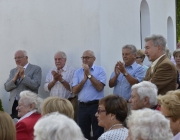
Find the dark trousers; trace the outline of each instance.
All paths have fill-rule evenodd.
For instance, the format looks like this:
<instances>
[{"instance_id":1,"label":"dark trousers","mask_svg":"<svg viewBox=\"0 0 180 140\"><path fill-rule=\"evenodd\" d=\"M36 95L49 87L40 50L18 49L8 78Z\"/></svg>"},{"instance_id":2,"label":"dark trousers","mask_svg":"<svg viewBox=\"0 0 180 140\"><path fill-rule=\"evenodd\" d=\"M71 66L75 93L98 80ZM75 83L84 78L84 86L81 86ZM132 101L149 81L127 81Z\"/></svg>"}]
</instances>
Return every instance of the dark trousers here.
<instances>
[{"instance_id":1,"label":"dark trousers","mask_svg":"<svg viewBox=\"0 0 180 140\"><path fill-rule=\"evenodd\" d=\"M92 125L93 133L93 140L97 140L101 135L104 131L104 128L103 128L99 126L98 127L98 122L96 116L95 118L95 114L97 111L98 107L98 103L93 104L89 105L86 105L79 103L78 116L79 125L83 133L85 138L89 140L90 140L91 125Z\"/></svg>"},{"instance_id":2,"label":"dark trousers","mask_svg":"<svg viewBox=\"0 0 180 140\"><path fill-rule=\"evenodd\" d=\"M11 116L14 120L14 118L20 118L17 116L18 112L16 109L16 108L18 105L18 101L16 100L15 99L12 107L12 112Z\"/></svg>"}]
</instances>

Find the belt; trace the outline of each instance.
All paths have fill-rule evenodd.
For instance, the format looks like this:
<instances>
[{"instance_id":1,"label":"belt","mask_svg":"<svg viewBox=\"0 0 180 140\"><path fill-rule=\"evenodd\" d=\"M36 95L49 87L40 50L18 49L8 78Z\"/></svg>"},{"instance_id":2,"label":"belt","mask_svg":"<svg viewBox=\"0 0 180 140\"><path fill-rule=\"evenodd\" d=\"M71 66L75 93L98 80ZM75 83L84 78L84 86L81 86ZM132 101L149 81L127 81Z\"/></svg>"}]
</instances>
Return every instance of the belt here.
<instances>
[{"instance_id":1,"label":"belt","mask_svg":"<svg viewBox=\"0 0 180 140\"><path fill-rule=\"evenodd\" d=\"M95 104L98 104L99 102L99 100L92 100L94 101L84 102L80 102L80 104L87 106Z\"/></svg>"},{"instance_id":2,"label":"belt","mask_svg":"<svg viewBox=\"0 0 180 140\"><path fill-rule=\"evenodd\" d=\"M78 97L76 96L68 98L69 102L70 101L74 99Z\"/></svg>"}]
</instances>

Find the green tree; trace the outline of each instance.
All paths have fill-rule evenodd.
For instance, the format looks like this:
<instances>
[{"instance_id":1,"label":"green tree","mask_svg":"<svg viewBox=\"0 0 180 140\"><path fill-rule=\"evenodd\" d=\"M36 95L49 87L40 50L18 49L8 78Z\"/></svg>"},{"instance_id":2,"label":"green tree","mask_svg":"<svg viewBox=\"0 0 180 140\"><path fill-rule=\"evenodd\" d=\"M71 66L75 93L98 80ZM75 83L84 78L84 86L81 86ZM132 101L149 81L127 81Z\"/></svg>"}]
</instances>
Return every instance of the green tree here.
<instances>
[{"instance_id":1,"label":"green tree","mask_svg":"<svg viewBox=\"0 0 180 140\"><path fill-rule=\"evenodd\" d=\"M176 0L176 23L177 37L177 42L180 42L180 0Z\"/></svg>"},{"instance_id":2,"label":"green tree","mask_svg":"<svg viewBox=\"0 0 180 140\"><path fill-rule=\"evenodd\" d=\"M3 108L1 98L0 101L0 111L4 111Z\"/></svg>"}]
</instances>

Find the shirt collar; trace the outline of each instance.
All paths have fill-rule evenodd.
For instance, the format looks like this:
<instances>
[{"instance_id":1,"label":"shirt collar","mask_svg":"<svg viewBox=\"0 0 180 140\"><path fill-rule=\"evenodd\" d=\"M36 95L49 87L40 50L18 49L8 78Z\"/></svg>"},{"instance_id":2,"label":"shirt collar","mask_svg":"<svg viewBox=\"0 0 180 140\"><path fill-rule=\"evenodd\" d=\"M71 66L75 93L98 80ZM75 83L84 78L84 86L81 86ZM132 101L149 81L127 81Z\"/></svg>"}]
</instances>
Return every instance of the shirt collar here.
<instances>
[{"instance_id":1,"label":"shirt collar","mask_svg":"<svg viewBox=\"0 0 180 140\"><path fill-rule=\"evenodd\" d=\"M67 66L66 63L62 69L64 71L68 70L67 69Z\"/></svg>"},{"instance_id":2,"label":"shirt collar","mask_svg":"<svg viewBox=\"0 0 180 140\"><path fill-rule=\"evenodd\" d=\"M27 113L22 117L18 120L18 122L28 117L34 113L38 111L35 109Z\"/></svg>"},{"instance_id":3,"label":"shirt collar","mask_svg":"<svg viewBox=\"0 0 180 140\"><path fill-rule=\"evenodd\" d=\"M152 63L152 64L150 65L155 66L160 59L161 58L166 54L164 54L162 55L153 62Z\"/></svg>"},{"instance_id":4,"label":"shirt collar","mask_svg":"<svg viewBox=\"0 0 180 140\"><path fill-rule=\"evenodd\" d=\"M124 66L126 67L130 67L135 68L137 64L135 60L134 63L128 66Z\"/></svg>"},{"instance_id":5,"label":"shirt collar","mask_svg":"<svg viewBox=\"0 0 180 140\"><path fill-rule=\"evenodd\" d=\"M29 63L28 63L22 68L26 69L28 67Z\"/></svg>"}]
</instances>

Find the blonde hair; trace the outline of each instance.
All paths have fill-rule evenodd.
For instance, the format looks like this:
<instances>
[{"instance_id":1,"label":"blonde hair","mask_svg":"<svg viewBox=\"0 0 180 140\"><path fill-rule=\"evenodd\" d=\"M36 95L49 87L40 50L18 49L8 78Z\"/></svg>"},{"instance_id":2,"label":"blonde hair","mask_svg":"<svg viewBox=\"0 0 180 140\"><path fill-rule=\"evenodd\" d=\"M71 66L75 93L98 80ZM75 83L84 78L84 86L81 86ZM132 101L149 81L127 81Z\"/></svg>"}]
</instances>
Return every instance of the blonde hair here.
<instances>
[{"instance_id":1,"label":"blonde hair","mask_svg":"<svg viewBox=\"0 0 180 140\"><path fill-rule=\"evenodd\" d=\"M143 59L144 61L145 55L145 54L143 50L142 49L138 49L140 50L137 50L136 54L141 56Z\"/></svg>"},{"instance_id":2,"label":"blonde hair","mask_svg":"<svg viewBox=\"0 0 180 140\"><path fill-rule=\"evenodd\" d=\"M170 91L165 94L167 95L162 95L164 96L160 95L158 96L158 100L159 104L166 108L169 112L170 114L168 115L172 116L172 120L175 121L180 118L180 90L176 90L174 91Z\"/></svg>"},{"instance_id":3,"label":"blonde hair","mask_svg":"<svg viewBox=\"0 0 180 140\"><path fill-rule=\"evenodd\" d=\"M15 126L10 116L6 112L0 111L0 140L16 140L16 135Z\"/></svg>"},{"instance_id":4,"label":"blonde hair","mask_svg":"<svg viewBox=\"0 0 180 140\"><path fill-rule=\"evenodd\" d=\"M74 110L72 105L70 101L69 100L57 97L49 97L45 99L43 104L42 107L42 115L45 115L53 112L57 112L58 110L58 112L63 114L71 118L74 118Z\"/></svg>"}]
</instances>

